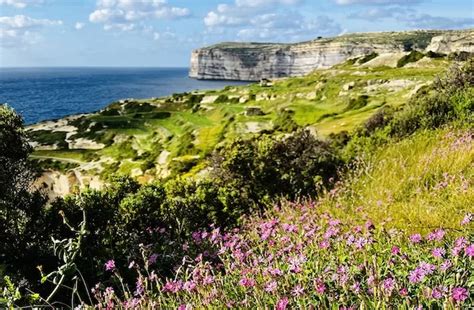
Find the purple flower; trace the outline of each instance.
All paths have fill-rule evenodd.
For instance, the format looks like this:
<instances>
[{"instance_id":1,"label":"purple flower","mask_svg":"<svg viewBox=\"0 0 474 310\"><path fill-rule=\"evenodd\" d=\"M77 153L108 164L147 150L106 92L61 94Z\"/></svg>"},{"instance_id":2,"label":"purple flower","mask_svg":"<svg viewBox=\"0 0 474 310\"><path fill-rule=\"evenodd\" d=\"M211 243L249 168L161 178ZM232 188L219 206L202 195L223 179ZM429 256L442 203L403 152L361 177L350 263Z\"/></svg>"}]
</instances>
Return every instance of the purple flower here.
<instances>
[{"instance_id":1,"label":"purple flower","mask_svg":"<svg viewBox=\"0 0 474 310\"><path fill-rule=\"evenodd\" d=\"M316 292L320 295L321 295L326 291L326 287L323 281L319 279L317 279L314 285L315 287Z\"/></svg>"},{"instance_id":2,"label":"purple flower","mask_svg":"<svg viewBox=\"0 0 474 310\"><path fill-rule=\"evenodd\" d=\"M246 287L251 287L255 286L255 282L254 280L247 277L243 277L245 278L241 278L240 282L239 280L239 285Z\"/></svg>"},{"instance_id":3,"label":"purple flower","mask_svg":"<svg viewBox=\"0 0 474 310\"><path fill-rule=\"evenodd\" d=\"M414 234L409 237L409 238L411 242L415 244L421 242L422 240L422 236L419 234Z\"/></svg>"},{"instance_id":4,"label":"purple flower","mask_svg":"<svg viewBox=\"0 0 474 310\"><path fill-rule=\"evenodd\" d=\"M396 281L392 278L388 278L383 281L383 285L384 291L388 294L386 295L391 295L393 290L395 287Z\"/></svg>"},{"instance_id":5,"label":"purple flower","mask_svg":"<svg viewBox=\"0 0 474 310\"><path fill-rule=\"evenodd\" d=\"M436 230L430 233L427 237L428 240L431 241L441 241L443 238L445 234L445 231L442 229L436 229Z\"/></svg>"},{"instance_id":6,"label":"purple flower","mask_svg":"<svg viewBox=\"0 0 474 310\"><path fill-rule=\"evenodd\" d=\"M421 282L424 279L425 275L425 274L421 268L416 268L415 270L411 271L409 275L409 279L410 283L414 284L417 283Z\"/></svg>"},{"instance_id":7,"label":"purple flower","mask_svg":"<svg viewBox=\"0 0 474 310\"><path fill-rule=\"evenodd\" d=\"M474 257L474 244L473 244L469 245L469 246L465 248L465 252L466 256L473 257Z\"/></svg>"},{"instance_id":8,"label":"purple flower","mask_svg":"<svg viewBox=\"0 0 474 310\"><path fill-rule=\"evenodd\" d=\"M116 268L115 263L115 261L114 260L110 260L105 263L105 267L106 271L112 271Z\"/></svg>"},{"instance_id":9,"label":"purple flower","mask_svg":"<svg viewBox=\"0 0 474 310\"><path fill-rule=\"evenodd\" d=\"M401 288L399 292L400 296L407 296L408 294L408 289L406 288Z\"/></svg>"},{"instance_id":10,"label":"purple flower","mask_svg":"<svg viewBox=\"0 0 474 310\"><path fill-rule=\"evenodd\" d=\"M264 291L265 290L267 292L272 292L276 290L278 285L276 281L271 281L269 282L265 285Z\"/></svg>"},{"instance_id":11,"label":"purple flower","mask_svg":"<svg viewBox=\"0 0 474 310\"><path fill-rule=\"evenodd\" d=\"M299 284L295 286L292 291L292 295L296 297L300 296L304 294L304 288Z\"/></svg>"},{"instance_id":12,"label":"purple flower","mask_svg":"<svg viewBox=\"0 0 474 310\"><path fill-rule=\"evenodd\" d=\"M461 225L467 225L473 220L474 216L473 214L469 213L468 214L467 213L461 222Z\"/></svg>"},{"instance_id":13,"label":"purple flower","mask_svg":"<svg viewBox=\"0 0 474 310\"><path fill-rule=\"evenodd\" d=\"M396 246L393 246L391 250L391 254L396 255L398 255L400 252L400 248Z\"/></svg>"},{"instance_id":14,"label":"purple flower","mask_svg":"<svg viewBox=\"0 0 474 310\"><path fill-rule=\"evenodd\" d=\"M158 256L158 254L153 254L149 257L148 262L150 265L152 264L155 264L157 260Z\"/></svg>"},{"instance_id":15,"label":"purple flower","mask_svg":"<svg viewBox=\"0 0 474 310\"><path fill-rule=\"evenodd\" d=\"M432 251L432 255L436 258L441 258L445 255L446 251L442 248L434 248Z\"/></svg>"},{"instance_id":16,"label":"purple flower","mask_svg":"<svg viewBox=\"0 0 474 310\"><path fill-rule=\"evenodd\" d=\"M443 298L444 293L447 291L447 288L442 286L438 286L440 287L435 287L431 293L431 297L434 299L439 299Z\"/></svg>"},{"instance_id":17,"label":"purple flower","mask_svg":"<svg viewBox=\"0 0 474 310\"><path fill-rule=\"evenodd\" d=\"M287 297L283 297L285 298L280 299L277 304L275 308L275 310L285 310L287 308L289 301Z\"/></svg>"},{"instance_id":18,"label":"purple flower","mask_svg":"<svg viewBox=\"0 0 474 310\"><path fill-rule=\"evenodd\" d=\"M468 292L466 288L458 287L454 288L453 287L452 293L451 295L454 300L459 303L462 302L468 298L469 296Z\"/></svg>"},{"instance_id":19,"label":"purple flower","mask_svg":"<svg viewBox=\"0 0 474 310\"><path fill-rule=\"evenodd\" d=\"M444 272L448 270L452 265L452 262L449 260L445 260L440 266L440 270Z\"/></svg>"}]
</instances>

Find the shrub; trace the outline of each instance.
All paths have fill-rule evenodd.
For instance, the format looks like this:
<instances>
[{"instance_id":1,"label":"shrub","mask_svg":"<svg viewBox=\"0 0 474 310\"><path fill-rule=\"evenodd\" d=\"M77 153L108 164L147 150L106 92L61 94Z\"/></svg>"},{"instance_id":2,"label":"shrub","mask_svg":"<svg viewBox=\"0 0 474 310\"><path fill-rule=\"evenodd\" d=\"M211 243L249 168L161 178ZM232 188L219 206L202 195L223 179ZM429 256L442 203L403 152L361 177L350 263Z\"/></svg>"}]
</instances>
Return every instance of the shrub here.
<instances>
[{"instance_id":1,"label":"shrub","mask_svg":"<svg viewBox=\"0 0 474 310\"><path fill-rule=\"evenodd\" d=\"M407 64L409 63L416 62L423 58L425 56L423 53L416 51L412 51L407 55L403 56L397 63L397 66L398 68L403 67Z\"/></svg>"},{"instance_id":2,"label":"shrub","mask_svg":"<svg viewBox=\"0 0 474 310\"><path fill-rule=\"evenodd\" d=\"M358 64L362 64L366 63L375 58L379 55L377 54L379 53L373 52L369 54L364 56L357 61Z\"/></svg>"}]
</instances>

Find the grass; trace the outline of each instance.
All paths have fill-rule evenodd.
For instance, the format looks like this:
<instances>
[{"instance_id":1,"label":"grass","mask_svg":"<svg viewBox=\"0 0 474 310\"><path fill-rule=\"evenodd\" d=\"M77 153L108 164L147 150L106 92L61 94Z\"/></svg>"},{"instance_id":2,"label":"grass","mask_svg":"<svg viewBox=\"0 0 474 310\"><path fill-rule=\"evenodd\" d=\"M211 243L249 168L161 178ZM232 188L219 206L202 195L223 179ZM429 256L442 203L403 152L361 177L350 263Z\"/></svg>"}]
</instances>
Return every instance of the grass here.
<instances>
[{"instance_id":1,"label":"grass","mask_svg":"<svg viewBox=\"0 0 474 310\"><path fill-rule=\"evenodd\" d=\"M395 107L404 104L414 86L390 92L386 89L380 87L376 92L367 93L366 86L374 81L411 80L418 84L431 81L436 74L444 70L450 63L444 58L435 58L429 67L405 68L363 68L356 64L342 64L330 69L317 71L304 77L291 78L274 81L273 87L262 87L256 83L247 86L229 87L221 90L205 91L199 95L187 93L151 100L136 100L125 103L116 102L100 113L89 115L69 123L78 128L78 133L72 138L85 138L107 145L104 149L97 152L100 156L106 156L118 161L127 159L138 160L136 154L144 151L152 152L155 144L172 153L166 165L170 164L174 157L189 153L203 155L200 160L205 160L207 155L220 143L224 143L237 136L250 136L249 128L255 128L250 122L256 122L261 130L270 130L283 121L285 130L294 126L286 126L293 121L300 127L309 126L316 129L323 136L344 131L351 131L367 119L382 106L387 105ZM45 131L37 131L34 140L50 143L60 143L65 134ZM113 142L122 136L130 138L133 151L128 147L123 150ZM256 107L265 112L265 116L253 116L244 114L248 107ZM196 102L209 95L217 96L217 102L200 105ZM228 99L234 96L249 96L250 100L243 104ZM353 82L355 87L346 93L342 91L343 85ZM294 113L290 117L286 116L282 120L282 111L290 108ZM255 100L263 94L270 96L271 100ZM193 142L193 148L180 145L184 142L188 146ZM159 178L161 175L149 175L148 178ZM130 173L125 167L119 171ZM188 137L191 132L194 138ZM54 158L54 150L50 155Z\"/></svg>"},{"instance_id":2,"label":"grass","mask_svg":"<svg viewBox=\"0 0 474 310\"><path fill-rule=\"evenodd\" d=\"M470 183L474 176L474 143L471 130L448 128L436 131L425 131L380 150L372 157L361 162L358 173L354 174L348 185L339 189L344 193L335 198L325 201L325 208L335 210L338 216L346 218L353 216L354 206L361 206L370 217L377 223L385 222L389 227L402 228L408 231L425 231L433 227L458 228L460 220L468 212L473 212L474 192ZM336 208L337 204L344 207Z\"/></svg>"},{"instance_id":3,"label":"grass","mask_svg":"<svg viewBox=\"0 0 474 310\"><path fill-rule=\"evenodd\" d=\"M422 131L402 140L385 145L369 157L360 160L351 177L318 200L305 199L295 202L280 202L261 215L252 214L240 229L224 232L216 228L192 233L194 241L185 245L204 249L195 256L187 257L176 269L175 277L161 280L153 274L156 267L149 260L154 250L143 249L143 263L134 262L133 270L137 273L137 286L142 289L140 295L133 295L134 288L122 287L119 294L101 285L96 307L120 307L125 303L132 303L141 308L156 307L174 309L222 309L226 308L277 309L467 309L472 305L474 242L472 231L474 222L470 215L474 214L474 190L471 182L474 176L474 142L472 128L451 126L442 129ZM127 264L123 266L117 265L111 272L111 282L119 287L122 272L130 272Z\"/></svg>"}]
</instances>

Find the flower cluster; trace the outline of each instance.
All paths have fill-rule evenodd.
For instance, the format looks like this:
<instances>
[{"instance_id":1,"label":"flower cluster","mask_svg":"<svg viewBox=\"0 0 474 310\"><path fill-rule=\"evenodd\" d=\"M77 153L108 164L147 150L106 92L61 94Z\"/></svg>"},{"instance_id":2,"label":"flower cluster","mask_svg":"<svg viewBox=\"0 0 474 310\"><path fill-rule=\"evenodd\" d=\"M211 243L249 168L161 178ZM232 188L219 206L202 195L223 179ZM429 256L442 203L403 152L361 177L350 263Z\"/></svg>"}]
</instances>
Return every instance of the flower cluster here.
<instances>
[{"instance_id":1,"label":"flower cluster","mask_svg":"<svg viewBox=\"0 0 474 310\"><path fill-rule=\"evenodd\" d=\"M206 307L217 308L266 308L270 306L276 309L303 308L321 308L336 305L341 309L352 309L362 307L378 307L383 304L393 307L434 306L442 307L449 304L455 307L472 304L473 277L474 237L469 223L463 222L466 234L437 229L425 234L408 235L399 230L377 227L361 213L362 222L346 223L320 210L315 202L288 203L268 213L267 218L251 220L243 229L226 232L216 229L194 232L193 237L194 243L206 248L198 256L185 258L182 265L177 266L175 278L163 281L156 277L140 275L135 294L124 301L117 298L116 303L130 308L141 307L155 303L164 308L191 309ZM110 302L110 290L107 299L102 299L102 306ZM106 268L115 269L112 264L107 263ZM158 263L154 256L150 261Z\"/></svg>"}]
</instances>

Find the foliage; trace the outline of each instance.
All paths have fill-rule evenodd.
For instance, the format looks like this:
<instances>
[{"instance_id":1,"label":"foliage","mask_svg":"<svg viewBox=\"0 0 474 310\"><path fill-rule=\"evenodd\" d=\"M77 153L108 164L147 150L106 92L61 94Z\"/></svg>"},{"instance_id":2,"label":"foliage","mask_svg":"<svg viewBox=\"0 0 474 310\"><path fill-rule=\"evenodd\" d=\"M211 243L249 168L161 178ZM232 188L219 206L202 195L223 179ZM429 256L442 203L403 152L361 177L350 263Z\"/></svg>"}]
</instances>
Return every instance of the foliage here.
<instances>
[{"instance_id":1,"label":"foliage","mask_svg":"<svg viewBox=\"0 0 474 310\"><path fill-rule=\"evenodd\" d=\"M101 286L96 288L95 295L98 300L97 306L130 309L147 308L154 305L160 308L188 309L207 308L297 309L322 309L359 308L370 309L391 308L410 309L418 307L454 309L468 307L473 301L472 293L474 276L472 266L474 255L474 243L470 214L462 221L463 229L458 234L440 229L436 229L425 235L417 234L407 235L403 231L394 229L386 230L384 225L375 226L362 210L350 220L344 221L323 212L315 201L310 200L300 203L284 203L269 210L264 218L254 218L247 223L242 231L225 233L218 229L196 232L194 236L194 243L210 245L212 251L200 253L194 260L186 259L178 266L176 276L163 281L157 277L154 268L145 269L134 264L132 268L136 273L136 287L125 289L130 292L124 299L110 287ZM115 265L112 276L118 278L127 265ZM213 264L205 258L219 256L219 264Z\"/></svg>"},{"instance_id":2,"label":"foliage","mask_svg":"<svg viewBox=\"0 0 474 310\"><path fill-rule=\"evenodd\" d=\"M397 63L397 68L404 67L406 64L416 62L426 56L422 53L417 51L412 51L407 55L403 56Z\"/></svg>"}]
</instances>

